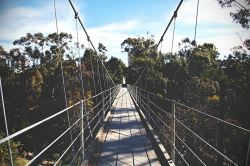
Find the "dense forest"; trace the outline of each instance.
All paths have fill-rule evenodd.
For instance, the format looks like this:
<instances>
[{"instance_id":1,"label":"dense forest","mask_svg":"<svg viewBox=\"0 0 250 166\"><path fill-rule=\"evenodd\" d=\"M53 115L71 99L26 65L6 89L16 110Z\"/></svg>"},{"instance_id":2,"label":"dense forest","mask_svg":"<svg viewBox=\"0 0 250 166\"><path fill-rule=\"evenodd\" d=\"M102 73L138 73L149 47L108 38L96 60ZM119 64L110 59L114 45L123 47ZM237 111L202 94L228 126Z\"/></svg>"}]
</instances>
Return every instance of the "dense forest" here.
<instances>
[{"instance_id":1,"label":"dense forest","mask_svg":"<svg viewBox=\"0 0 250 166\"><path fill-rule=\"evenodd\" d=\"M155 114L150 116L154 118L150 122L158 133L168 152L170 152L170 141L166 141L171 137L171 131L164 125L171 124L171 119L161 113L161 109L171 113L171 103L164 99L174 100L190 107L176 104L176 117L182 123L214 146L221 152L240 165L246 165L247 150L249 139L249 132L245 132L226 125L196 112L192 111L191 107L202 112L243 127L249 130L250 126L249 116L250 118L250 94L250 55L249 38L242 42L242 45L233 47L230 54L226 55L222 58L215 45L211 43L198 44L190 39L186 38L179 42L179 48L177 52L162 53L161 51L155 51L157 45L153 35L150 37L128 38L121 44L123 52L127 52L129 59L129 65L127 69L127 83L132 85L135 84L141 94L138 100L140 108L148 115L147 109L150 108ZM207 165L229 165L233 164L224 159L201 141L177 122L176 127L176 133L179 136L175 143L181 154L191 165L197 165L198 161L186 146L189 146ZM240 10L231 14L234 22L239 23L244 29L249 30L249 9L243 8ZM223 7L231 8L234 2L225 0L218 3ZM176 160L175 164L180 165L186 165L178 154ZM185 147L183 142L186 143Z\"/></svg>"},{"instance_id":2,"label":"dense forest","mask_svg":"<svg viewBox=\"0 0 250 166\"><path fill-rule=\"evenodd\" d=\"M111 57L108 61L105 53L108 49L99 42L98 53L78 43L73 43L72 35L67 33L54 33L46 35L41 33L28 34L12 42L16 48L7 51L0 45L0 73L9 129L9 135L49 116L71 105L84 98L90 98L114 84L121 84L124 76L128 84L132 84L156 94L156 98L152 99L159 107L166 108L163 98L169 98L214 116L245 128L250 129L250 94L250 39L246 39L241 46L235 46L230 54L223 59L219 58L220 54L214 44L210 43L197 44L188 37L179 42L179 50L175 52L163 53L159 51L155 51L156 43L153 35L149 37L127 38L121 43L122 51L128 53L129 63L127 67L119 58ZM246 143L249 138L243 133L221 127L216 122L212 122L187 111L183 111L177 115L185 122L193 125L200 134L216 144L219 149L228 153L232 152L231 157L243 165L245 161L239 161L246 152ZM15 160L15 165L24 165L32 156L40 151L57 135L67 127L66 116L56 118L58 123L50 122L38 129L16 138L10 142ZM210 148L202 148L201 143L177 127L179 132L195 151L203 153L202 160L211 160L210 164L222 165L223 161L209 154ZM249 9L243 9L235 13L231 13L234 22L239 23L244 29L249 29ZM67 136L62 143L52 151L47 152L43 157L47 159L56 160L69 139ZM0 146L0 165L9 165L10 160L7 143ZM218 0L219 4L224 8L232 6L232 0ZM5 127L0 127L0 139L6 137ZM87 102L86 107L91 111L96 100ZM4 126L3 113L1 110L0 115L0 125ZM89 118L94 118L96 113L94 109ZM183 155L192 160L183 148ZM104 69L102 63L106 66L108 73ZM70 157L61 165L66 164ZM77 52L81 49L82 55ZM85 80L82 86L81 79ZM36 164L42 161L41 157ZM141 79L136 82L141 74ZM72 120L76 115L71 115ZM214 128L215 124L219 126Z\"/></svg>"},{"instance_id":3,"label":"dense forest","mask_svg":"<svg viewBox=\"0 0 250 166\"><path fill-rule=\"evenodd\" d=\"M153 39L147 39L143 38L129 38L125 40L123 44L124 50L128 52L130 56L130 64L127 70L127 80L128 84L134 84L144 67L147 66L145 77L143 77L141 82L137 83L143 88L168 98L176 100L191 106L214 106L213 110L218 110L219 112L215 111L212 113L217 114L222 120L226 116L232 117L236 122L247 128L250 127L248 116L249 114L249 94L248 90L250 85L250 67L250 61L249 56L245 50L241 47L235 47L232 54L231 54L225 59L218 59L218 52L215 46L210 43L206 43L196 46L191 43L190 39L186 38L180 44L181 48L178 53L171 54L171 53L162 54L162 53L155 54L148 53L151 47L156 47ZM227 111L220 112L219 110L225 110ZM237 109L239 105L241 109Z\"/></svg>"},{"instance_id":4,"label":"dense forest","mask_svg":"<svg viewBox=\"0 0 250 166\"><path fill-rule=\"evenodd\" d=\"M178 53L173 54L169 53L164 54L160 53L156 54L148 53L150 47L156 47L153 39L147 39L143 38L129 38L122 44L124 49L130 56L130 65L127 70L127 80L128 84L134 84L141 72L145 69L144 73L136 85L145 90L155 93L157 97L150 100L155 102L159 106L165 110L167 103L163 101L163 98L173 99L179 102L187 105L219 118L246 128L250 128L249 115L250 106L248 101L250 100L249 92L250 86L250 57L242 47L238 47L234 48L233 53L225 59L218 59L218 52L213 44L207 43L197 46L193 45L188 38L184 39L180 44L181 48ZM245 153L241 157L242 161L245 158L248 139L248 136L229 128L219 129L222 125L203 117L188 111L183 108L178 108L179 118L188 124L205 138L209 138L212 143L217 136L222 140L226 139L230 140L228 144L231 147L236 147L236 144L242 143L243 147L240 151ZM183 140L190 140L192 150L196 147L200 148L204 145L197 146L198 142L191 142L192 136L183 136ZM233 148L234 153L230 152L232 155L239 151ZM211 150L203 149L204 154ZM167 119L162 118L167 124ZM208 161L208 158L204 158L204 161ZM194 159L193 164L198 163ZM220 136L215 134L221 133ZM183 135L187 135L180 131ZM214 137L210 136L214 133ZM214 163L209 163L213 165Z\"/></svg>"},{"instance_id":5,"label":"dense forest","mask_svg":"<svg viewBox=\"0 0 250 166\"><path fill-rule=\"evenodd\" d=\"M58 35L55 33L45 36L41 33L32 34L28 33L25 36L13 42L16 47L7 52L0 46L0 73L2 81L5 104L6 114L8 122L9 134L11 134L51 115L75 103L84 98L90 98L111 86L113 80L115 84L120 84L124 75L125 67L124 62L112 56L108 61L105 53L106 49L104 45L100 43L98 47L99 52L98 55L90 48L86 48L82 45L78 47L77 43L72 42L72 36L67 33L61 33ZM57 120L63 122L57 123L50 122L23 136L19 137L15 140L11 142L16 164L23 165L27 160L21 157L36 153L50 141L50 137L54 137L56 133L60 133L63 129L67 127L65 117L60 116ZM10 160L6 143L1 146L1 165L8 165ZM93 101L87 102L87 109L91 109L98 101ZM3 139L6 135L5 128L1 128L0 135ZM106 72L101 64L100 59L108 69L109 73ZM3 113L1 110L1 126L4 126ZM84 51L83 56L78 54L79 49ZM82 71L83 86L81 86L81 73ZM93 111L90 118L96 114ZM58 54L59 49L63 57ZM52 155L57 156L56 152L60 147ZM64 78L64 84L62 78L62 71ZM107 76L110 74L112 79ZM73 114L70 118L74 118ZM60 42L60 47L57 46Z\"/></svg>"}]
</instances>

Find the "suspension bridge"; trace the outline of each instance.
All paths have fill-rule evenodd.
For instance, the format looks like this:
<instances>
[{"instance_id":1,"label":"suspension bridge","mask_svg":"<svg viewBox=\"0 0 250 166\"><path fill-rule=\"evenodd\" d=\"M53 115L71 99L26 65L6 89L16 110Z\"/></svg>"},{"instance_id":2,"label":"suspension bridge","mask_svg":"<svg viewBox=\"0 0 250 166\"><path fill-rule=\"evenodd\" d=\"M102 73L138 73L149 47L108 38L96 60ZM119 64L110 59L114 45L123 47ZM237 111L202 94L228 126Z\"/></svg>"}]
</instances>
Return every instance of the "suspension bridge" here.
<instances>
[{"instance_id":1,"label":"suspension bridge","mask_svg":"<svg viewBox=\"0 0 250 166\"><path fill-rule=\"evenodd\" d=\"M68 127L58 135L47 142L44 148L34 154L26 165L62 165L64 158L70 155L70 163L67 165L171 165L219 165L243 165L250 166L250 131L246 129L176 101L160 96L142 88L143 79L146 75L147 66L144 67L140 75L134 85L128 85L124 87L115 84L110 74L98 54L72 2L68 0L75 14L76 26L79 22L87 37L88 42L94 51L91 55L91 64L92 72L98 73L92 79L95 93L92 97L83 99L71 105L68 106L63 69L63 65L61 62L61 74L65 98L65 109L60 111L41 120L12 134L9 133L4 102L4 96L1 83L0 86L5 125L7 136L0 140L0 146L7 145L10 160L10 165L14 166L13 151L11 145L11 141L16 140L21 136L27 134L52 121L57 121L63 118L68 122ZM237 142L238 138L235 139L236 147L231 147L230 140L226 140L224 149L220 149L218 143L212 139L204 136L204 132L209 132L212 137L217 137L218 126L222 126L227 132L227 134L236 133L240 133L239 137L244 137L245 142ZM67 137L67 147L61 151L56 160L46 162L42 160L42 155L49 151L53 151L53 146L61 144L63 138ZM155 51L163 40L164 36L170 25L176 19L178 11L182 3L181 0L177 7L158 44ZM204 126L204 120L212 126L211 131L203 131L199 130ZM55 0L54 1L57 35L58 31ZM196 117L196 119L201 126L194 125L192 117ZM82 72L80 77L82 85L81 91L84 92ZM197 4L196 27L197 27L198 10L199 0ZM233 149L241 149L239 154L234 153ZM61 51L57 50L58 57L62 58ZM90 112L95 112L94 117L89 116ZM92 102L92 108L87 107ZM78 30L77 33L77 43L79 43L78 38ZM96 64L96 69L94 69L93 65ZM94 57L96 58L96 62L94 63ZM81 71L81 65L78 65Z\"/></svg>"}]
</instances>

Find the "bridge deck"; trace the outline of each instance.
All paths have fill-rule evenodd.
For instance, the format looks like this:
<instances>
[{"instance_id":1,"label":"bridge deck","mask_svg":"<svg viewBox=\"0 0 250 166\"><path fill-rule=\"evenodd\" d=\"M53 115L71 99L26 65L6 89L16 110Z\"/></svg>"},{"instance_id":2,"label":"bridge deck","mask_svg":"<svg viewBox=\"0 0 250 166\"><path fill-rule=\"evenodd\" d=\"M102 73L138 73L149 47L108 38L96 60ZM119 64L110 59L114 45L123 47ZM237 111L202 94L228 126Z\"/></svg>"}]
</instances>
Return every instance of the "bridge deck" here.
<instances>
[{"instance_id":1,"label":"bridge deck","mask_svg":"<svg viewBox=\"0 0 250 166\"><path fill-rule=\"evenodd\" d=\"M102 143L100 147L100 153L97 159L97 165L160 165L154 150L143 126L139 115L134 105L130 96L127 92L127 88L122 88L118 95L118 96L113 105L114 111L111 113L106 126L102 134L103 139Z\"/></svg>"}]
</instances>

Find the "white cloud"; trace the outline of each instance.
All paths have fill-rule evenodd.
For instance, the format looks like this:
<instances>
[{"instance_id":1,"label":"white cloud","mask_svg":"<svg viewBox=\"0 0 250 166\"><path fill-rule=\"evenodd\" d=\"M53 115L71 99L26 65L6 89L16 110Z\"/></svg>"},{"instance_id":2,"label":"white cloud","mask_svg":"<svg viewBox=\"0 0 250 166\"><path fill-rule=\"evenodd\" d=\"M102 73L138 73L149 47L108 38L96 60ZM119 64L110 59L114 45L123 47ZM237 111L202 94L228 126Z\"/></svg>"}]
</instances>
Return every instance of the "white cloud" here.
<instances>
[{"instance_id":1,"label":"white cloud","mask_svg":"<svg viewBox=\"0 0 250 166\"><path fill-rule=\"evenodd\" d=\"M91 30L95 30L98 31L102 33L102 32L106 32L121 31L127 31L135 28L138 24L136 21L128 21L126 22L114 23L102 26L103 27L97 27Z\"/></svg>"},{"instance_id":2,"label":"white cloud","mask_svg":"<svg viewBox=\"0 0 250 166\"><path fill-rule=\"evenodd\" d=\"M0 44L4 46L8 50L14 47L11 42L17 39L29 32L30 33L34 33L41 32L45 35L56 31L56 26L53 7L53 2L45 3L45 5L37 7L16 7L10 8L0 16L0 22L3 26L0 27L0 38L2 41ZM126 21L124 22L116 22L101 26L91 28L85 27L87 30L96 48L97 48L99 42L102 42L108 49L107 53L108 57L115 56L122 59L127 64L127 56L121 53L120 43L121 44L125 38L132 36L127 32L132 30L138 26L137 21ZM70 6L67 2L58 1L56 4L57 8L58 26L60 32L66 32L72 34L73 38L73 42L76 42L76 30L75 23L74 14ZM87 39L79 23L78 22L79 36L79 41L85 45L85 47L88 47ZM79 11L79 16L83 18L81 14L81 11Z\"/></svg>"},{"instance_id":3,"label":"white cloud","mask_svg":"<svg viewBox=\"0 0 250 166\"><path fill-rule=\"evenodd\" d=\"M243 44L241 40L245 41L246 37L250 36L249 30L238 29L232 28L221 28L215 27L213 28L203 28L198 31L197 36L197 40L196 40L198 44L209 43L213 43L217 48L220 54L220 58L222 58L230 53L231 53L231 48L235 47L233 46L238 46ZM173 51L178 51L178 44L183 38L188 37L193 40L193 31L188 31L185 33L178 33L178 30L175 34L174 44L173 49ZM172 33L172 29L166 33L166 36L163 43L162 50L163 52L167 52L171 51Z\"/></svg>"},{"instance_id":4,"label":"white cloud","mask_svg":"<svg viewBox=\"0 0 250 166\"><path fill-rule=\"evenodd\" d=\"M239 24L233 23L233 20L230 15L230 12L234 12L237 8L235 5L231 8L221 8L217 0L200 0L199 9L198 23L197 32L197 36L196 40L198 44L202 44L206 42L209 43L213 43L218 49L221 54L221 58L231 53L231 48L238 45L242 45L242 42L239 36L244 40L250 36L250 30L242 29ZM193 40L194 34L195 20L196 14L196 10L197 0L187 0L183 2L183 3L178 12L178 16L176 22L176 29L174 47L174 51L178 51L178 44L183 38L188 37ZM171 47L172 32L172 28L171 26L164 39L163 47L163 51L170 51ZM174 12L174 8L171 13L166 17L168 21Z\"/></svg>"},{"instance_id":5,"label":"white cloud","mask_svg":"<svg viewBox=\"0 0 250 166\"><path fill-rule=\"evenodd\" d=\"M243 31L241 27L238 24L232 23L232 19L229 14L231 9L222 9L216 0L200 0L200 6L198 22L197 40L199 44L206 42L210 42L214 43L222 54L228 53L233 46L241 44L240 38L236 34L238 32L243 39L249 34L249 31ZM53 2L49 1L48 3L40 3L44 5L33 7L14 7L9 9L0 15L0 39L2 40L1 44L11 49L11 43L7 43L2 41L12 41L19 38L28 32L31 33L41 32L45 34L52 33L56 31L53 6ZM108 49L107 54L109 57L114 56L122 59L127 64L127 55L121 53L120 45L126 38L131 37L145 36L147 31L155 35L156 43L158 41L164 30L176 6L174 6L173 10L169 12L166 20L156 20L153 22L147 22L144 17L141 19L128 20L110 23L105 25L90 28L86 27L87 30L96 48L101 41ZM183 38L188 37L192 38L194 33L194 29L196 9L196 4L197 0L185 0L179 11L176 23L176 31L174 45L174 51L178 50L178 44ZM74 42L76 38L76 34L74 14L70 6L67 1L57 1L57 11L59 32L67 32L73 35ZM172 31L172 24L171 26L166 34L162 48L162 51L170 51L171 47ZM78 23L79 35L79 41L88 47L87 39L79 24ZM84 25L83 9L77 9L81 17ZM84 3L80 5L74 5L77 7L79 6L84 7ZM81 2L77 1L73 4L80 3Z\"/></svg>"},{"instance_id":6,"label":"white cloud","mask_svg":"<svg viewBox=\"0 0 250 166\"><path fill-rule=\"evenodd\" d=\"M244 41L246 37L249 37L250 35L249 31L245 30L235 30L235 31L228 29L225 29L225 33L218 31L217 35L216 33L212 36L208 37L200 38L199 42L202 43L208 42L212 43L217 47L220 54L221 59L222 58L230 53L231 53L231 48L233 48L235 46L243 45L243 43L240 38ZM226 31L228 30L228 32Z\"/></svg>"},{"instance_id":7,"label":"white cloud","mask_svg":"<svg viewBox=\"0 0 250 166\"><path fill-rule=\"evenodd\" d=\"M132 31L137 28L137 26L140 24L136 21L128 21L124 22L114 23L107 25L105 25L100 27L92 28L88 29L89 34L91 38L97 47L98 42L102 42L107 48L108 49L107 53L108 57L113 56L117 57L123 60L124 63L127 64L127 55L121 53L121 49L120 45L125 39L129 37L133 37L134 36L129 33L130 29Z\"/></svg>"},{"instance_id":8,"label":"white cloud","mask_svg":"<svg viewBox=\"0 0 250 166\"><path fill-rule=\"evenodd\" d=\"M21 7L14 7L8 10L2 15L1 14L1 18L11 18L9 19L15 18L19 18L17 17L24 18L30 18L39 16L43 13L40 13L39 11L32 9L34 8L27 7L23 7L19 6Z\"/></svg>"},{"instance_id":9,"label":"white cloud","mask_svg":"<svg viewBox=\"0 0 250 166\"><path fill-rule=\"evenodd\" d=\"M53 5L52 1L51 3L40 6L32 7L16 7L10 8L4 13L0 16L0 22L2 26L0 28L0 38L6 40L14 40L24 35L28 32L31 33L42 32L46 34L55 32L56 30L53 6ZM67 9L68 4L64 3L60 0L58 4L57 2L57 10L59 30L60 31L62 26L65 31L72 29L73 25L73 20L71 23L69 19L69 15L73 16L70 18L74 18L73 12L68 7ZM60 11L64 11L65 12L60 12Z\"/></svg>"},{"instance_id":10,"label":"white cloud","mask_svg":"<svg viewBox=\"0 0 250 166\"><path fill-rule=\"evenodd\" d=\"M218 3L217 0L200 0L199 5L199 13L198 18L199 24L204 24L219 23L230 24L232 20L230 16L230 11L233 9L225 8L222 9ZM194 25L196 16L196 10L197 0L186 0L180 8L179 12L178 13L178 20L187 25Z\"/></svg>"}]
</instances>

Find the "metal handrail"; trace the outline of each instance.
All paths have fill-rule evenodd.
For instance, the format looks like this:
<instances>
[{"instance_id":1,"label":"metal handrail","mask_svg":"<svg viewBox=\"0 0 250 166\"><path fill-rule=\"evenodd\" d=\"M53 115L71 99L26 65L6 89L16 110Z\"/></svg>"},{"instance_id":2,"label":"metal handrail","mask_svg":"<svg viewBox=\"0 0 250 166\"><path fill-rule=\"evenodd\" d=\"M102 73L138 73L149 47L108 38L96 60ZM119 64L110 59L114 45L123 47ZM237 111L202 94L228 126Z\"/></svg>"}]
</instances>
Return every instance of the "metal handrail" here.
<instances>
[{"instance_id":1,"label":"metal handrail","mask_svg":"<svg viewBox=\"0 0 250 166\"><path fill-rule=\"evenodd\" d=\"M223 120L219 118L208 114L203 112L191 107L179 102L175 101L165 97L163 97L161 98L170 102L174 102L179 105L189 109L198 113L202 114L206 116L217 120L221 122L225 123L229 125L245 131L249 133L250 133L250 130L240 126L234 124L227 121ZM157 96L157 95L152 92L145 90L139 87L136 87L143 91L152 95Z\"/></svg>"},{"instance_id":2,"label":"metal handrail","mask_svg":"<svg viewBox=\"0 0 250 166\"><path fill-rule=\"evenodd\" d=\"M176 147L177 146L173 145L173 151L174 149L177 153L185 163L185 164L189 166L188 162L186 160L180 152ZM165 136L165 138L170 142L171 146L173 143L164 132L160 133ZM152 120L157 127L160 128L161 128L161 125L160 127L158 123L156 123L156 122L153 118L149 119ZM142 104L141 106L142 106L144 110L145 112L145 108ZM134 96L132 95L131 94L132 98L134 98L134 100L135 100ZM163 124L168 127L165 123ZM151 108L150 110L152 111ZM157 117L159 118L158 115Z\"/></svg>"},{"instance_id":3,"label":"metal handrail","mask_svg":"<svg viewBox=\"0 0 250 166\"><path fill-rule=\"evenodd\" d=\"M206 141L193 131L185 125L179 120L176 118L174 119L179 123L185 128L198 138L203 142L214 150L223 157L234 165L238 166L237 165L237 164L230 159L229 158L229 157L225 155L213 146Z\"/></svg>"},{"instance_id":4,"label":"metal handrail","mask_svg":"<svg viewBox=\"0 0 250 166\"><path fill-rule=\"evenodd\" d=\"M69 127L61 134L52 142L40 152L27 163L26 165L29 165L34 161L48 149L55 143L63 136L73 127L82 119L80 117L76 122Z\"/></svg>"},{"instance_id":5,"label":"metal handrail","mask_svg":"<svg viewBox=\"0 0 250 166\"><path fill-rule=\"evenodd\" d=\"M171 153L175 153L176 150L177 152L185 163L188 164L187 162L179 152L175 145L175 137L179 140L181 144L185 147L192 153L195 158L197 158L202 165L206 165L204 161L187 145L175 131L175 122L176 122L182 126L186 130L187 130L213 150L227 161L234 165L237 165L237 163L231 159L225 154L224 154L211 144L207 142L204 138L200 137L198 134L188 127L183 123L176 117L175 116L175 110L171 113L169 117L173 126L169 127L162 119L151 107L151 105L154 106L158 106L156 107L152 107L157 109L159 113L163 113L167 115L165 110L157 105L157 104L150 99L150 97L152 97L158 96L152 92L143 89L137 86L132 85L128 85L128 90L130 94L136 103L137 106L143 111L150 123L152 122L157 126L159 126L156 128L161 128L157 122L155 120L157 119L165 126L170 130L172 137L172 142L168 137L163 131L158 131L164 136L163 138L168 140L172 146ZM167 98L161 97L172 104L172 109L175 109L175 105L180 106L208 117L227 125L234 127L243 131L250 135L250 130L244 128L226 121L198 110L175 101ZM246 166L247 166L248 162L250 145L250 138L247 150L248 149L247 153L246 162ZM148 95L152 95L149 97L145 97ZM154 114L153 119L151 114ZM181 111L183 110L178 110Z\"/></svg>"},{"instance_id":6,"label":"metal handrail","mask_svg":"<svg viewBox=\"0 0 250 166\"><path fill-rule=\"evenodd\" d=\"M226 124L231 126L245 131L249 133L250 133L250 130L234 124L227 121L223 120L219 118L208 114L198 110L194 108L188 106L184 104L180 103L176 101L175 100L176 104L177 104L184 107L196 112L211 118L219 121Z\"/></svg>"},{"instance_id":7,"label":"metal handrail","mask_svg":"<svg viewBox=\"0 0 250 166\"><path fill-rule=\"evenodd\" d=\"M50 116L34 124L29 126L14 133L0 140L0 145L9 140L14 138L23 133L29 130L30 130L35 127L42 124L43 123L61 114L74 107L80 104L80 101L66 108L61 111Z\"/></svg>"},{"instance_id":8,"label":"metal handrail","mask_svg":"<svg viewBox=\"0 0 250 166\"><path fill-rule=\"evenodd\" d=\"M82 113L81 117L77 119L74 123L65 130L48 145L43 149L25 165L29 165L32 163L47 150L66 134L66 133L79 123L81 121L83 126L84 117L88 116L89 112L99 107L101 103L107 102L101 106L103 107L96 113L95 118L103 111L103 115L101 116L105 116L108 109L111 109L111 105L115 99L118 93L121 86L122 85L116 85L99 93L93 96L80 101L48 117L33 124L14 133L0 140L0 145L36 127L47 122L48 121L60 115L73 108L77 106L80 106L80 110ZM89 123L84 126L80 131L77 137L75 137L75 138L56 162L55 164L57 164L70 148L78 138L82 135L82 145L78 148L77 152L71 161L72 163L75 159L77 154L82 150L84 155L84 145L89 138L92 131L96 130L97 127L99 123L105 119L102 117L100 117L97 123L88 135L86 139L84 137L84 132L90 125L93 121L94 119ZM95 103L95 105L92 109L88 110L84 109L82 104L86 102L86 101L91 100L97 97L102 95L102 99L97 103ZM104 93L108 93L108 95L103 95Z\"/></svg>"},{"instance_id":9,"label":"metal handrail","mask_svg":"<svg viewBox=\"0 0 250 166\"><path fill-rule=\"evenodd\" d=\"M42 124L43 123L59 115L76 106L80 104L82 102L80 101L78 101L78 102L60 111L59 112L52 115L40 121L35 123L35 124L29 126L14 133L0 140L0 145L9 140L14 138L23 133L29 130L30 130L35 127ZM92 96L94 97L86 98L85 100L81 100L84 102L87 100L90 100L97 97L98 96L110 90L115 88L116 87L120 85L117 85L104 91L99 93L99 94Z\"/></svg>"}]
</instances>

